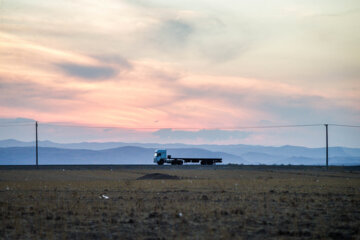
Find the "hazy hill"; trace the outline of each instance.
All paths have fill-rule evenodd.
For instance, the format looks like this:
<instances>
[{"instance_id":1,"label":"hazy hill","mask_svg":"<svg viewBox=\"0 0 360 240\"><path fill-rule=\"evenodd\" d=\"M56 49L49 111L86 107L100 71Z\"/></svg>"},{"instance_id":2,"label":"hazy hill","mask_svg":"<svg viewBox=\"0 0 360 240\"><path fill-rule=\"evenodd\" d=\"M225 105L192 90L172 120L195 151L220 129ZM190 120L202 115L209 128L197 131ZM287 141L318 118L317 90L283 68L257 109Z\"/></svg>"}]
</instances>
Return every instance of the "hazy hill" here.
<instances>
[{"instance_id":1,"label":"hazy hill","mask_svg":"<svg viewBox=\"0 0 360 240\"><path fill-rule=\"evenodd\" d=\"M39 148L39 164L153 164L153 157L155 149L130 146L116 148L103 150L73 149L54 148L42 147ZM0 148L0 164L5 165L35 164L35 147L8 147L6 148ZM213 152L201 149L169 149L167 154L173 154L173 156L184 157L222 157L224 163L239 163L243 164L246 163L241 157L219 152Z\"/></svg>"},{"instance_id":2,"label":"hazy hill","mask_svg":"<svg viewBox=\"0 0 360 240\"><path fill-rule=\"evenodd\" d=\"M114 164L152 164L152 159L155 148L164 148L168 150L168 154L178 157L222 157L225 163L250 164L286 164L323 165L325 162L325 148L311 148L296 146L282 146L278 147L247 145L197 145L175 144L139 143L108 142L102 143L92 142L70 143L65 144L48 141L40 141L40 159L48 164L70 163L83 164L89 163ZM10 140L0 140L0 164L8 164L4 162L33 162L34 151L35 142L25 142L9 139ZM333 147L329 147L329 158L330 164L343 165L360 165L360 148Z\"/></svg>"},{"instance_id":3,"label":"hazy hill","mask_svg":"<svg viewBox=\"0 0 360 240\"><path fill-rule=\"evenodd\" d=\"M253 164L263 164L276 163L280 160L284 158L285 157L275 155L271 155L266 153L256 152L247 152L241 155L241 156L249 162L250 162Z\"/></svg>"}]
</instances>

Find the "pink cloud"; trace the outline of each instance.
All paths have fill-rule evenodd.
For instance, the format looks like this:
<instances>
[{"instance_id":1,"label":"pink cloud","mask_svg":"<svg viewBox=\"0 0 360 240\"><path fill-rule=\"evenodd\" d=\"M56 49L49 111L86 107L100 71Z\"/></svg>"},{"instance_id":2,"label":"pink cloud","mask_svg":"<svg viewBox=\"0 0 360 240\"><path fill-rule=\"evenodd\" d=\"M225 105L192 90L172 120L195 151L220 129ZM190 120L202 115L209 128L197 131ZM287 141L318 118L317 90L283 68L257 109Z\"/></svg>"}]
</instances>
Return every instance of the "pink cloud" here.
<instances>
[{"instance_id":1,"label":"pink cloud","mask_svg":"<svg viewBox=\"0 0 360 240\"><path fill-rule=\"evenodd\" d=\"M249 78L210 75L184 71L173 64L149 59L123 60L119 64L114 61L107 61L66 50L52 48L24 40L5 33L0 33L0 48L5 57L0 59L0 81L3 91L0 101L1 112L0 117L29 117L43 122L60 121L96 125L107 125L127 127L195 127L199 128L222 127L229 127L243 125L253 125L263 120L269 120L275 122L287 122L295 118L286 119L283 114L293 109L301 114L310 114L304 111L305 107L314 112L319 111L319 117L325 112L330 116L335 115L326 112L331 108L359 109L354 106L354 100L359 100L358 90L348 90L350 96L341 96L340 92L315 90L281 82ZM323 121L315 116L310 121ZM124 61L132 67L124 67Z\"/></svg>"}]
</instances>

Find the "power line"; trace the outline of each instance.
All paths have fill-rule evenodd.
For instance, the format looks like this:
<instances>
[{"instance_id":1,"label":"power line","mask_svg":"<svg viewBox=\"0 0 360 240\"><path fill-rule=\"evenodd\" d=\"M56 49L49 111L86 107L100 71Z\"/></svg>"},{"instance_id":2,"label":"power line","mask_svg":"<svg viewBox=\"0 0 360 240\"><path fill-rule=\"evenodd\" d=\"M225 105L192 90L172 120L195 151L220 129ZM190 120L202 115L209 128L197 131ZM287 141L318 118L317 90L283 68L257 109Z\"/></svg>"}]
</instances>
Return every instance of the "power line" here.
<instances>
[{"instance_id":1,"label":"power line","mask_svg":"<svg viewBox=\"0 0 360 240\"><path fill-rule=\"evenodd\" d=\"M6 125L1 125L0 123L0 127L11 127L26 126L32 126L35 124L33 123L30 124L30 123L26 124L14 124L8 125L10 124Z\"/></svg>"},{"instance_id":2,"label":"power line","mask_svg":"<svg viewBox=\"0 0 360 240\"><path fill-rule=\"evenodd\" d=\"M330 126L346 127L359 128L360 128L360 125L352 125L338 124L327 124Z\"/></svg>"},{"instance_id":3,"label":"power line","mask_svg":"<svg viewBox=\"0 0 360 240\"><path fill-rule=\"evenodd\" d=\"M5 121L0 121L0 124L4 124L3 123L7 124L10 123L8 124L15 123L13 124L20 123L34 123L37 121L33 120L22 120L20 121L7 121L3 122Z\"/></svg>"},{"instance_id":4,"label":"power line","mask_svg":"<svg viewBox=\"0 0 360 240\"><path fill-rule=\"evenodd\" d=\"M167 128L161 127L129 127L111 126L92 126L80 125L62 124L44 123L40 124L42 125L51 126L66 127L70 127L87 128L105 128L110 129L108 128L125 129L143 129L145 130L150 129L148 130L155 129L190 129L188 130L195 129L202 129L200 128L187 127L181 128L173 128L165 127Z\"/></svg>"},{"instance_id":5,"label":"power line","mask_svg":"<svg viewBox=\"0 0 360 240\"><path fill-rule=\"evenodd\" d=\"M302 125L276 125L260 126L242 126L231 128L218 128L221 129L248 129L265 128L284 128L301 127L306 127L317 126L321 126L324 124L304 124Z\"/></svg>"},{"instance_id":6,"label":"power line","mask_svg":"<svg viewBox=\"0 0 360 240\"><path fill-rule=\"evenodd\" d=\"M7 122L0 122L0 127L18 126L21 126L32 125L36 122L34 121L11 121Z\"/></svg>"},{"instance_id":7,"label":"power line","mask_svg":"<svg viewBox=\"0 0 360 240\"><path fill-rule=\"evenodd\" d=\"M258 129L281 128L290 128L305 127L324 126L324 124L303 124L281 125L276 125L254 126L245 126L223 127L212 127L208 128L194 127L131 127L109 126L92 126L82 125L68 124L46 123L40 124L44 126L71 127L85 128L112 129L145 130L167 129L182 130L228 130L251 129ZM27 126L31 126L36 122L23 121L21 122L0 122L0 127L6 127ZM360 125L335 124L328 124L329 126L344 127L360 128Z\"/></svg>"},{"instance_id":8,"label":"power line","mask_svg":"<svg viewBox=\"0 0 360 240\"><path fill-rule=\"evenodd\" d=\"M286 125L279 125L257 126L245 126L225 127L221 127L203 128L197 127L199 128L193 127L130 127L108 126L90 126L82 125L62 124L48 123L44 123L40 125L67 127L91 128L106 128L121 129L138 130L136 129L143 130L148 130L165 129L186 130L228 130L249 129L253 129L274 128L285 128L302 127L323 126L323 124L308 124Z\"/></svg>"},{"instance_id":9,"label":"power line","mask_svg":"<svg viewBox=\"0 0 360 240\"><path fill-rule=\"evenodd\" d=\"M286 128L303 127L322 126L325 124L307 124L285 125L277 125L255 126L246 126L224 127L212 127L208 128L194 127L131 127L109 126L89 126L83 125L65 124L47 123L43 123L40 125L50 126L67 127L90 128L97 128L101 129L103 128L122 129L137 130L135 129L144 130L166 129L185 130L227 130L250 129L255 129L278 128ZM27 126L31 126L36 122L6 122L6 124L0 123L0 127L6 127ZM360 128L360 125L335 124L328 124L329 126L346 127Z\"/></svg>"},{"instance_id":10,"label":"power line","mask_svg":"<svg viewBox=\"0 0 360 240\"><path fill-rule=\"evenodd\" d=\"M281 125L275 125L253 126L246 126L224 127L203 128L187 127L189 128L183 127L168 128L160 127L130 127L108 126L92 126L69 124L60 124L48 122L40 125L49 126L66 127L85 128L89 128L112 129L121 129L134 130L139 129L147 130L145 129L152 130L168 129L170 130L174 129L180 130L178 129L185 130L229 130L252 129L259 129L282 128L292 128L309 127L313 127L326 126L326 166L328 169L328 126L345 127L360 128L359 125L335 124L303 124ZM8 127L29 126L33 126L35 122L36 132L36 166L38 166L38 121L31 122L27 121L18 121L16 122L6 122L0 123L0 127Z\"/></svg>"}]
</instances>

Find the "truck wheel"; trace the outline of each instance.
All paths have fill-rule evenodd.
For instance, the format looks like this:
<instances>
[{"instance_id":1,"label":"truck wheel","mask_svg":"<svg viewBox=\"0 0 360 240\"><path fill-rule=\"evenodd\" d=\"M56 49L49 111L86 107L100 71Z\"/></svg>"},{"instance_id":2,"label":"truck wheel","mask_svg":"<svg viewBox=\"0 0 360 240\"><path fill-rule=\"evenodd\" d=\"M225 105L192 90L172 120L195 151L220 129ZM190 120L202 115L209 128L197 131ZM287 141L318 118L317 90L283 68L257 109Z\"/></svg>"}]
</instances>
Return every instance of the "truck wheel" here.
<instances>
[{"instance_id":1,"label":"truck wheel","mask_svg":"<svg viewBox=\"0 0 360 240\"><path fill-rule=\"evenodd\" d=\"M205 161L201 161L201 165L206 165L206 162Z\"/></svg>"},{"instance_id":2,"label":"truck wheel","mask_svg":"<svg viewBox=\"0 0 360 240\"><path fill-rule=\"evenodd\" d=\"M179 165L183 165L183 161L179 161L178 164Z\"/></svg>"},{"instance_id":3,"label":"truck wheel","mask_svg":"<svg viewBox=\"0 0 360 240\"><path fill-rule=\"evenodd\" d=\"M159 165L163 165L164 164L164 160L160 160L160 162L159 160L157 164Z\"/></svg>"}]
</instances>

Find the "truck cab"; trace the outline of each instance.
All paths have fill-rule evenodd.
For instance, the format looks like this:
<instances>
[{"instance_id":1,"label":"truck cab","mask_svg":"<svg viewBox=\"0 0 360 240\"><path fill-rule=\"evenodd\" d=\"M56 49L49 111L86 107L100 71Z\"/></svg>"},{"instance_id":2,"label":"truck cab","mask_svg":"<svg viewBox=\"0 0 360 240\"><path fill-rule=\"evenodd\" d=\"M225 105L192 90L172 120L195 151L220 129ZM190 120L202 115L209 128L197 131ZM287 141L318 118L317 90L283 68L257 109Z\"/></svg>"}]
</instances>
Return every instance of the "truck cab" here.
<instances>
[{"instance_id":1,"label":"truck cab","mask_svg":"<svg viewBox=\"0 0 360 240\"><path fill-rule=\"evenodd\" d=\"M157 163L159 165L163 165L165 162L167 158L167 151L162 149L159 149L155 151L154 156L154 163Z\"/></svg>"}]
</instances>

